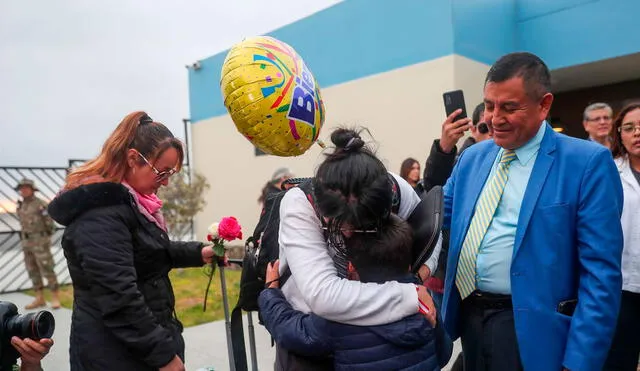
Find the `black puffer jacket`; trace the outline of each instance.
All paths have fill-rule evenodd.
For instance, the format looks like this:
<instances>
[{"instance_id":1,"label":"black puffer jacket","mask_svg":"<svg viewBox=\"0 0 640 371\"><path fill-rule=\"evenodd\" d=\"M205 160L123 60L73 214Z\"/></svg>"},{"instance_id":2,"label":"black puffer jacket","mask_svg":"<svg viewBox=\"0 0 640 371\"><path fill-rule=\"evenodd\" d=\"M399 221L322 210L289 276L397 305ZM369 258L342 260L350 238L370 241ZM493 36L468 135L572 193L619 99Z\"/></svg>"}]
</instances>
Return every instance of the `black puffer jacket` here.
<instances>
[{"instance_id":1,"label":"black puffer jacket","mask_svg":"<svg viewBox=\"0 0 640 371\"><path fill-rule=\"evenodd\" d=\"M59 223L67 227L62 240L62 245L74 287L74 306L72 318L70 345L70 367L71 371L132 370L155 370L167 364L176 354L184 359L184 344L181 324L174 315L175 300L168 273L172 268L199 266L203 265L201 254L202 244L198 242L171 242L164 231L140 213L136 202L126 187L116 183L99 183L80 187L60 194L49 204L49 214Z\"/></svg>"}]
</instances>

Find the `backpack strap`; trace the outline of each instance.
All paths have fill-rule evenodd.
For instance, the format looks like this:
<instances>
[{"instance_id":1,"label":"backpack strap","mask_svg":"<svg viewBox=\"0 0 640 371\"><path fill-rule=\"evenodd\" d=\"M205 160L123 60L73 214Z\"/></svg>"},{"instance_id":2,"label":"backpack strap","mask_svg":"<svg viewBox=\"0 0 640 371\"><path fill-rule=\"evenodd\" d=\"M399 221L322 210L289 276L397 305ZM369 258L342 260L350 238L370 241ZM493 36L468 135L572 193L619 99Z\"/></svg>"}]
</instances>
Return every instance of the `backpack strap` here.
<instances>
[{"instance_id":1,"label":"backpack strap","mask_svg":"<svg viewBox=\"0 0 640 371\"><path fill-rule=\"evenodd\" d=\"M399 211L401 203L401 197L400 186L397 180L392 174L388 174L389 177L392 183L392 194L393 192L392 199L392 213L396 214L397 215Z\"/></svg>"},{"instance_id":2,"label":"backpack strap","mask_svg":"<svg viewBox=\"0 0 640 371\"><path fill-rule=\"evenodd\" d=\"M231 330L231 344L233 351L234 362L236 371L248 371L247 359L242 316L242 309L237 305L232 311L230 324Z\"/></svg>"}]
</instances>

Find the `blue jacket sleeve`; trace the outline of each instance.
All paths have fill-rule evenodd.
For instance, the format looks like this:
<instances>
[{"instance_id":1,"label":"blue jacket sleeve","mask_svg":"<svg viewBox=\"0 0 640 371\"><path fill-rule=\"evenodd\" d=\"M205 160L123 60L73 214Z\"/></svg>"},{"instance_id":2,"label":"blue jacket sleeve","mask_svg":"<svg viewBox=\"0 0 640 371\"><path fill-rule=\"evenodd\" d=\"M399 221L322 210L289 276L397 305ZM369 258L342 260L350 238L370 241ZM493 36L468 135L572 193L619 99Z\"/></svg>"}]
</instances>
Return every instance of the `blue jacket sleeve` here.
<instances>
[{"instance_id":1,"label":"blue jacket sleeve","mask_svg":"<svg viewBox=\"0 0 640 371\"><path fill-rule=\"evenodd\" d=\"M264 289L259 296L259 301L260 313L265 326L274 339L277 344L291 351L302 355L313 356L320 356L332 353L330 334L327 333L328 329L328 325L327 321L313 314L307 314L293 309L279 289Z\"/></svg>"},{"instance_id":2,"label":"blue jacket sleeve","mask_svg":"<svg viewBox=\"0 0 640 371\"><path fill-rule=\"evenodd\" d=\"M623 243L623 238L620 220L623 202L622 187L619 174L609 152L604 148L592 155L581 182L576 223L576 238L580 268L578 292L578 304L572 319L564 357L563 365L570 370L601 370L607 355L613 336L620 304L621 280L621 258Z\"/></svg>"},{"instance_id":3,"label":"blue jacket sleeve","mask_svg":"<svg viewBox=\"0 0 640 371\"><path fill-rule=\"evenodd\" d=\"M453 168L451 175L446 182L443 188L444 198L444 214L442 230L450 229L451 225L452 212L453 206L453 198L457 174L458 174L461 161L460 161L464 155L464 152L463 152Z\"/></svg>"}]
</instances>

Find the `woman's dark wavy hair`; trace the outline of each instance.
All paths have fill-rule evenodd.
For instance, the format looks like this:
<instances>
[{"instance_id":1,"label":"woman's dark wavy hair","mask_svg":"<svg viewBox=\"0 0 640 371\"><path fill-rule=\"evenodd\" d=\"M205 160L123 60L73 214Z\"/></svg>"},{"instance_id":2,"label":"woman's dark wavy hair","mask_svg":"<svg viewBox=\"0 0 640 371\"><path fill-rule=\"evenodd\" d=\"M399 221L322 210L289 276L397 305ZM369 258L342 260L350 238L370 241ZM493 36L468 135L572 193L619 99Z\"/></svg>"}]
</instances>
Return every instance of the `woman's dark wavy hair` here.
<instances>
[{"instance_id":1,"label":"woman's dark wavy hair","mask_svg":"<svg viewBox=\"0 0 640 371\"><path fill-rule=\"evenodd\" d=\"M630 112L640 108L640 102L632 102L624 107L613 121L610 133L612 140L612 144L611 149L613 158L617 158L627 154L627 150L622 143L621 134L618 130L621 126L626 115Z\"/></svg>"},{"instance_id":2,"label":"woman's dark wavy hair","mask_svg":"<svg viewBox=\"0 0 640 371\"><path fill-rule=\"evenodd\" d=\"M358 130L339 128L332 133L331 140L336 149L331 153L326 154L326 158L318 168L313 183L313 190L316 206L320 215L328 219L327 225L330 241L337 246L342 244L342 227L346 223L355 230L377 230L378 226L390 216L392 205L392 184L385 166L376 156L373 149L366 145L360 135L365 129Z\"/></svg>"}]
</instances>

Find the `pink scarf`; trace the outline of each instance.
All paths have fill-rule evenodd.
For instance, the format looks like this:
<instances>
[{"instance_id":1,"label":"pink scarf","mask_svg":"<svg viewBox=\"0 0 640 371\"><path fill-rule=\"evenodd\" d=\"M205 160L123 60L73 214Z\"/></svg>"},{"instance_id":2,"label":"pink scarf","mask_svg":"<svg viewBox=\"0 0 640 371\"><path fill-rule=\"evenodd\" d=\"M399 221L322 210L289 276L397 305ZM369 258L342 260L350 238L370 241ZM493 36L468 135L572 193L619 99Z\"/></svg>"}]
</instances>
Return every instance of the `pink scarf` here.
<instances>
[{"instance_id":1,"label":"pink scarf","mask_svg":"<svg viewBox=\"0 0 640 371\"><path fill-rule=\"evenodd\" d=\"M149 194L145 195L141 194L134 190L138 199L139 203L152 215L154 215L161 208L163 204L161 199L155 194Z\"/></svg>"},{"instance_id":2,"label":"pink scarf","mask_svg":"<svg viewBox=\"0 0 640 371\"><path fill-rule=\"evenodd\" d=\"M150 194L146 195L140 193L132 187L126 182L122 180L122 184L129 189L130 193L134 195L140 212L148 219L166 232L166 223L160 210L163 204L156 194Z\"/></svg>"}]
</instances>

